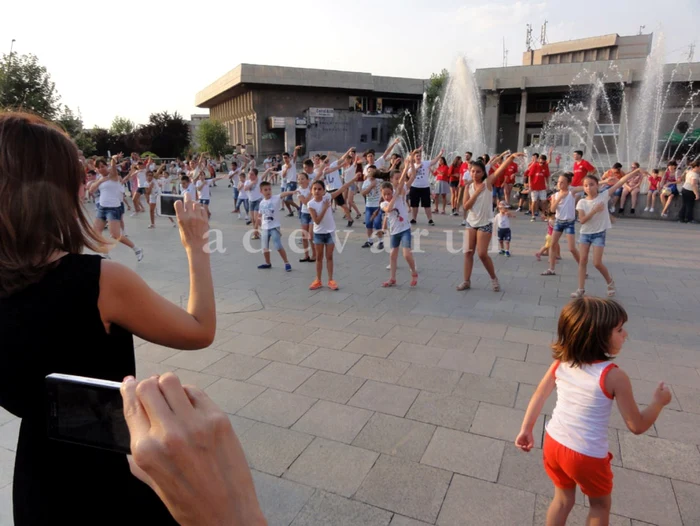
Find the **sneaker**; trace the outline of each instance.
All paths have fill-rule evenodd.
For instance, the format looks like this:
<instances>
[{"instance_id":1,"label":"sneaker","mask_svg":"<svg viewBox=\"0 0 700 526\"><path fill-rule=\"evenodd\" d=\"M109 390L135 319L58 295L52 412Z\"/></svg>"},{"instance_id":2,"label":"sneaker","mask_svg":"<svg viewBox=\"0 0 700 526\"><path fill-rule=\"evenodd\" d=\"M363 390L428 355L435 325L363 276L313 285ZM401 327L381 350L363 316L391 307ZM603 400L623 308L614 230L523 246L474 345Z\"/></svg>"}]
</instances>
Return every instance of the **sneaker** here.
<instances>
[{"instance_id":1,"label":"sneaker","mask_svg":"<svg viewBox=\"0 0 700 526\"><path fill-rule=\"evenodd\" d=\"M337 284L334 280L330 280L328 283L328 287L332 290L337 291L339 288Z\"/></svg>"},{"instance_id":2,"label":"sneaker","mask_svg":"<svg viewBox=\"0 0 700 526\"><path fill-rule=\"evenodd\" d=\"M322 282L316 278L309 287L310 290L315 290L319 289L323 287Z\"/></svg>"},{"instance_id":3,"label":"sneaker","mask_svg":"<svg viewBox=\"0 0 700 526\"><path fill-rule=\"evenodd\" d=\"M287 272L291 272L292 268L290 263L286 263L285 266L285 271Z\"/></svg>"},{"instance_id":4,"label":"sneaker","mask_svg":"<svg viewBox=\"0 0 700 526\"><path fill-rule=\"evenodd\" d=\"M498 254L501 255L505 255L505 250L501 249L500 249Z\"/></svg>"},{"instance_id":5,"label":"sneaker","mask_svg":"<svg viewBox=\"0 0 700 526\"><path fill-rule=\"evenodd\" d=\"M510 251L506 250L508 251L505 251L506 258L507 257L511 257L511 255Z\"/></svg>"},{"instance_id":6,"label":"sneaker","mask_svg":"<svg viewBox=\"0 0 700 526\"><path fill-rule=\"evenodd\" d=\"M516 211L516 212L520 212L522 211L522 207L518 207Z\"/></svg>"},{"instance_id":7,"label":"sneaker","mask_svg":"<svg viewBox=\"0 0 700 526\"><path fill-rule=\"evenodd\" d=\"M633 215L635 214L635 209L633 208L630 209L630 214Z\"/></svg>"},{"instance_id":8,"label":"sneaker","mask_svg":"<svg viewBox=\"0 0 700 526\"><path fill-rule=\"evenodd\" d=\"M135 247L134 250L135 256L136 254L137 260L138 262L142 261L142 260L144 256L144 252L142 248Z\"/></svg>"},{"instance_id":9,"label":"sneaker","mask_svg":"<svg viewBox=\"0 0 700 526\"><path fill-rule=\"evenodd\" d=\"M646 212L649 212L649 207L645 207L646 208L642 211Z\"/></svg>"},{"instance_id":10,"label":"sneaker","mask_svg":"<svg viewBox=\"0 0 700 526\"><path fill-rule=\"evenodd\" d=\"M533 222L537 221L536 220L536 216L532 216L534 217L531 217L530 221Z\"/></svg>"},{"instance_id":11,"label":"sneaker","mask_svg":"<svg viewBox=\"0 0 700 526\"><path fill-rule=\"evenodd\" d=\"M461 226L467 226L467 222L468 221L464 220L461 222Z\"/></svg>"},{"instance_id":12,"label":"sneaker","mask_svg":"<svg viewBox=\"0 0 700 526\"><path fill-rule=\"evenodd\" d=\"M390 264L386 266L387 271L388 270L391 270L391 266Z\"/></svg>"},{"instance_id":13,"label":"sneaker","mask_svg":"<svg viewBox=\"0 0 700 526\"><path fill-rule=\"evenodd\" d=\"M373 244L374 243L370 241L366 241L361 247L362 248L368 248L372 246Z\"/></svg>"},{"instance_id":14,"label":"sneaker","mask_svg":"<svg viewBox=\"0 0 700 526\"><path fill-rule=\"evenodd\" d=\"M649 212L652 213L654 212L654 208L653 207L649 209Z\"/></svg>"},{"instance_id":15,"label":"sneaker","mask_svg":"<svg viewBox=\"0 0 700 526\"><path fill-rule=\"evenodd\" d=\"M381 240L378 244L378 249L380 250L384 250L384 242L382 241Z\"/></svg>"},{"instance_id":16,"label":"sneaker","mask_svg":"<svg viewBox=\"0 0 700 526\"><path fill-rule=\"evenodd\" d=\"M531 215L531 210L530 212L529 210L525 212L524 215Z\"/></svg>"},{"instance_id":17,"label":"sneaker","mask_svg":"<svg viewBox=\"0 0 700 526\"><path fill-rule=\"evenodd\" d=\"M257 267L259 269L269 269L273 266L270 264L269 264L265 263L267 264L262 264Z\"/></svg>"},{"instance_id":18,"label":"sneaker","mask_svg":"<svg viewBox=\"0 0 700 526\"><path fill-rule=\"evenodd\" d=\"M415 219L411 219L410 222L410 224L416 224L416 220Z\"/></svg>"},{"instance_id":19,"label":"sneaker","mask_svg":"<svg viewBox=\"0 0 700 526\"><path fill-rule=\"evenodd\" d=\"M250 225L252 222L251 220L246 220L246 225Z\"/></svg>"},{"instance_id":20,"label":"sneaker","mask_svg":"<svg viewBox=\"0 0 700 526\"><path fill-rule=\"evenodd\" d=\"M428 224L431 225L435 225L434 221L432 219L428 221Z\"/></svg>"},{"instance_id":21,"label":"sneaker","mask_svg":"<svg viewBox=\"0 0 700 526\"><path fill-rule=\"evenodd\" d=\"M347 227L352 227L354 223L354 220L350 219L352 220L348 220L347 225Z\"/></svg>"}]
</instances>

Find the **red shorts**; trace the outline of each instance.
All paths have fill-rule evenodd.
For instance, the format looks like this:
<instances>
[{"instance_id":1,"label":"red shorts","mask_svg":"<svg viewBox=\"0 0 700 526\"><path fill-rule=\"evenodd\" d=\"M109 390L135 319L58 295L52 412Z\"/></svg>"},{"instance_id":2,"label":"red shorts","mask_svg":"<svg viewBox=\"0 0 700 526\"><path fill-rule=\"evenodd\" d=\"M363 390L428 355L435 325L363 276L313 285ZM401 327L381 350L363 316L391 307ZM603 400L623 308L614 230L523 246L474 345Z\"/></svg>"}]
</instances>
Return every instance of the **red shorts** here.
<instances>
[{"instance_id":1,"label":"red shorts","mask_svg":"<svg viewBox=\"0 0 700 526\"><path fill-rule=\"evenodd\" d=\"M573 489L578 485L583 493L592 499L612 494L613 484L613 475L611 467L612 454L608 453L607 458L595 458L574 451L564 446L545 433L543 452L544 467L546 472L555 486L561 489Z\"/></svg>"}]
</instances>

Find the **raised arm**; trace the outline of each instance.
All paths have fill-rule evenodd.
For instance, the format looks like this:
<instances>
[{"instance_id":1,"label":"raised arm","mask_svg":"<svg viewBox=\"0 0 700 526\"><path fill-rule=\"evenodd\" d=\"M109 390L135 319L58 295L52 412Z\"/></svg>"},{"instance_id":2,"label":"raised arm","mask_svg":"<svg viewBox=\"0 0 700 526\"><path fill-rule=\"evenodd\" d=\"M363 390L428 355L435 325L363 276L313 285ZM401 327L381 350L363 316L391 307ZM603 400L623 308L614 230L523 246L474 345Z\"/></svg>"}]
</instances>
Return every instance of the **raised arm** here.
<instances>
[{"instance_id":1,"label":"raised arm","mask_svg":"<svg viewBox=\"0 0 700 526\"><path fill-rule=\"evenodd\" d=\"M611 195L619 188L625 184L633 175L640 171L640 168L636 168L636 169L628 173L621 178L620 178L618 182L611 186L607 191Z\"/></svg>"},{"instance_id":2,"label":"raised arm","mask_svg":"<svg viewBox=\"0 0 700 526\"><path fill-rule=\"evenodd\" d=\"M400 138L396 138L387 148L382 156L382 158L386 161L395 147L399 144L400 140Z\"/></svg>"},{"instance_id":3,"label":"raised arm","mask_svg":"<svg viewBox=\"0 0 700 526\"><path fill-rule=\"evenodd\" d=\"M352 185L358 183L360 179L361 175L361 173L357 174L356 174L355 178L345 183L342 187L337 190L336 190L330 194L331 198L334 199L340 195Z\"/></svg>"},{"instance_id":4,"label":"raised arm","mask_svg":"<svg viewBox=\"0 0 700 526\"><path fill-rule=\"evenodd\" d=\"M499 168L492 174L487 176L487 180L488 186L492 186L494 181L498 179L505 174L507 167L517 158L523 157L525 153L512 153L506 160L500 164Z\"/></svg>"},{"instance_id":5,"label":"raised arm","mask_svg":"<svg viewBox=\"0 0 700 526\"><path fill-rule=\"evenodd\" d=\"M301 145L297 145L299 146L295 146L292 157L292 162L296 163L298 155L298 151L301 149Z\"/></svg>"},{"instance_id":6,"label":"raised arm","mask_svg":"<svg viewBox=\"0 0 700 526\"><path fill-rule=\"evenodd\" d=\"M431 160L430 165L431 170L433 166L438 163L439 159L443 156L444 152L444 148L443 147L435 158Z\"/></svg>"}]
</instances>

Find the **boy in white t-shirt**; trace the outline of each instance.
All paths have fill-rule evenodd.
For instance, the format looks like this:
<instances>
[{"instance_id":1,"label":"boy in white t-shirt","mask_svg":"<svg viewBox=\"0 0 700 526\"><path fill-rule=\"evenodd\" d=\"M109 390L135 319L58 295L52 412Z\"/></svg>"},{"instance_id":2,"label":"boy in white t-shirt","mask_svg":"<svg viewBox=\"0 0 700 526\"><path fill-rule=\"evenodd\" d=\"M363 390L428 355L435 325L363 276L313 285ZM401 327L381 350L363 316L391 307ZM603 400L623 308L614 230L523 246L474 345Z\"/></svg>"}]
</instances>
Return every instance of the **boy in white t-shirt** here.
<instances>
[{"instance_id":1,"label":"boy in white t-shirt","mask_svg":"<svg viewBox=\"0 0 700 526\"><path fill-rule=\"evenodd\" d=\"M189 176L183 175L180 180L180 195L184 195L189 194L193 202L197 200L197 192L196 188L195 183L191 181Z\"/></svg>"},{"instance_id":2,"label":"boy in white t-shirt","mask_svg":"<svg viewBox=\"0 0 700 526\"><path fill-rule=\"evenodd\" d=\"M292 268L288 260L286 252L282 245L281 238L280 212L279 207L282 199L295 192L283 192L273 197L271 183L263 180L260 184L260 190L262 197L259 203L258 211L260 215L261 223L261 233L262 245L265 263L258 266L258 269L269 269L272 267L270 257L270 242L272 242L285 264L285 271L290 272Z\"/></svg>"},{"instance_id":3,"label":"boy in white t-shirt","mask_svg":"<svg viewBox=\"0 0 700 526\"><path fill-rule=\"evenodd\" d=\"M507 257L511 257L510 250L511 234L510 219L516 217L516 215L508 211L508 206L504 201L500 201L498 205L498 213L494 217L494 224L497 228L497 234L499 246L499 255L504 255Z\"/></svg>"}]
</instances>

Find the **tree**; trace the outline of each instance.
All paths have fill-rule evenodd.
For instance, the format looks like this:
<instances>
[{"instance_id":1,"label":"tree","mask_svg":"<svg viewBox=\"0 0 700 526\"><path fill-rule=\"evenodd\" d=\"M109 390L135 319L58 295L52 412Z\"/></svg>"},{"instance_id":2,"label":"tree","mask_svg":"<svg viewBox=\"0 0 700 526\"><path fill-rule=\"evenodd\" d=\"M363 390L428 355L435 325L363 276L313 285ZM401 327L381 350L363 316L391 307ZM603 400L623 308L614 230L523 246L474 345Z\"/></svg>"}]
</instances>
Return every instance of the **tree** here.
<instances>
[{"instance_id":1,"label":"tree","mask_svg":"<svg viewBox=\"0 0 700 526\"><path fill-rule=\"evenodd\" d=\"M82 118L79 112L76 116L69 107L63 106L62 112L55 123L63 128L74 141L79 150L83 151L84 155L88 156L94 154L96 149L96 145L89 132L84 130Z\"/></svg>"},{"instance_id":2,"label":"tree","mask_svg":"<svg viewBox=\"0 0 700 526\"><path fill-rule=\"evenodd\" d=\"M448 79L449 77L449 73L447 69L444 69L438 74L433 73L430 78L429 84L426 90L426 102L428 105L428 110L431 110L438 96L442 95Z\"/></svg>"},{"instance_id":3,"label":"tree","mask_svg":"<svg viewBox=\"0 0 700 526\"><path fill-rule=\"evenodd\" d=\"M39 64L37 57L33 54L19 55L13 53L9 55L4 54L0 63L0 107L12 109L29 111L49 120L54 120L59 114L61 107L59 102L60 97L55 89L55 85L45 67Z\"/></svg>"},{"instance_id":4,"label":"tree","mask_svg":"<svg viewBox=\"0 0 700 526\"><path fill-rule=\"evenodd\" d=\"M115 135L129 134L133 132L135 128L135 124L129 119L117 116L113 120L110 128L110 132Z\"/></svg>"},{"instance_id":5,"label":"tree","mask_svg":"<svg viewBox=\"0 0 700 526\"><path fill-rule=\"evenodd\" d=\"M197 141L201 150L209 153L213 156L219 156L223 153L228 142L228 134L225 125L218 121L209 119L201 122L197 131Z\"/></svg>"},{"instance_id":6,"label":"tree","mask_svg":"<svg viewBox=\"0 0 700 526\"><path fill-rule=\"evenodd\" d=\"M150 133L151 139L151 145L148 149L156 152L163 157L176 157L183 154L190 142L188 123L176 112L172 115L165 111L164 112L156 113L150 115L148 124L141 128Z\"/></svg>"}]
</instances>

